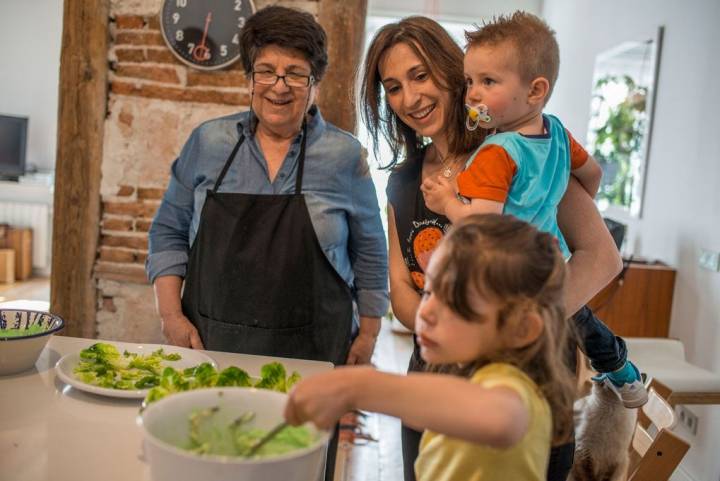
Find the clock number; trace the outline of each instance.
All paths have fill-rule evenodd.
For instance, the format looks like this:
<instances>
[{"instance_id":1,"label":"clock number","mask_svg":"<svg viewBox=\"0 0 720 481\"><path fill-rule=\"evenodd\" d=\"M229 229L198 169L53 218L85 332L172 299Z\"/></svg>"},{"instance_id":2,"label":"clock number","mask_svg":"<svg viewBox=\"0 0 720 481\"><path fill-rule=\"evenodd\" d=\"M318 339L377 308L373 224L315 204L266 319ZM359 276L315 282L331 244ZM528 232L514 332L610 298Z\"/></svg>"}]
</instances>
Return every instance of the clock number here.
<instances>
[{"instance_id":1,"label":"clock number","mask_svg":"<svg viewBox=\"0 0 720 481\"><path fill-rule=\"evenodd\" d=\"M245 23L245 17L239 17L238 20L238 28L243 28L243 27Z\"/></svg>"},{"instance_id":2,"label":"clock number","mask_svg":"<svg viewBox=\"0 0 720 481\"><path fill-rule=\"evenodd\" d=\"M187 46L188 50L188 54L192 55L193 51L195 47L195 44L192 42L188 42Z\"/></svg>"},{"instance_id":3,"label":"clock number","mask_svg":"<svg viewBox=\"0 0 720 481\"><path fill-rule=\"evenodd\" d=\"M241 11L242 9L242 0L235 0L235 5L234 10L237 11Z\"/></svg>"},{"instance_id":4,"label":"clock number","mask_svg":"<svg viewBox=\"0 0 720 481\"><path fill-rule=\"evenodd\" d=\"M183 41L184 37L184 33L183 30L177 30L175 34L175 39L178 41Z\"/></svg>"},{"instance_id":5,"label":"clock number","mask_svg":"<svg viewBox=\"0 0 720 481\"><path fill-rule=\"evenodd\" d=\"M233 37L231 42L234 44L238 44L239 46L239 34L237 33L235 33Z\"/></svg>"},{"instance_id":6,"label":"clock number","mask_svg":"<svg viewBox=\"0 0 720 481\"><path fill-rule=\"evenodd\" d=\"M177 24L179 22L180 18L180 14L176 12L177 13L173 13L172 17L174 25L175 24Z\"/></svg>"},{"instance_id":7,"label":"clock number","mask_svg":"<svg viewBox=\"0 0 720 481\"><path fill-rule=\"evenodd\" d=\"M176 4L177 8L185 8L187 5L187 0L176 0Z\"/></svg>"},{"instance_id":8,"label":"clock number","mask_svg":"<svg viewBox=\"0 0 720 481\"><path fill-rule=\"evenodd\" d=\"M227 56L228 52L227 45L223 44L220 47L220 55L224 57Z\"/></svg>"}]
</instances>

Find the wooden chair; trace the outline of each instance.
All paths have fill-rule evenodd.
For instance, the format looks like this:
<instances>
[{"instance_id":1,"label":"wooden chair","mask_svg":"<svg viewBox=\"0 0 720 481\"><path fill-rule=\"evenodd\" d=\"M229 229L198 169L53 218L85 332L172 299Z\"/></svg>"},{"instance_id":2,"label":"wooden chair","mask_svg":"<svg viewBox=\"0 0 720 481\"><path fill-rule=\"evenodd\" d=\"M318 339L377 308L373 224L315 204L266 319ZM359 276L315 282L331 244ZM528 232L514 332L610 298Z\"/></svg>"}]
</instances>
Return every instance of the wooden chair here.
<instances>
[{"instance_id":1,"label":"wooden chair","mask_svg":"<svg viewBox=\"0 0 720 481\"><path fill-rule=\"evenodd\" d=\"M681 341L673 339L655 338L625 338L630 359L644 372L651 378L660 380L666 391L656 390L671 405L720 404L720 374L705 369L687 362L684 347Z\"/></svg>"},{"instance_id":2,"label":"wooden chair","mask_svg":"<svg viewBox=\"0 0 720 481\"><path fill-rule=\"evenodd\" d=\"M631 463L634 460L629 471L628 481L668 481L689 448L690 444L669 430L677 423L673 407L659 394L664 388L656 381L651 381L648 387L649 395L648 403L641 408L632 443ZM649 424L652 424L657 432L654 436L649 433Z\"/></svg>"}]
</instances>

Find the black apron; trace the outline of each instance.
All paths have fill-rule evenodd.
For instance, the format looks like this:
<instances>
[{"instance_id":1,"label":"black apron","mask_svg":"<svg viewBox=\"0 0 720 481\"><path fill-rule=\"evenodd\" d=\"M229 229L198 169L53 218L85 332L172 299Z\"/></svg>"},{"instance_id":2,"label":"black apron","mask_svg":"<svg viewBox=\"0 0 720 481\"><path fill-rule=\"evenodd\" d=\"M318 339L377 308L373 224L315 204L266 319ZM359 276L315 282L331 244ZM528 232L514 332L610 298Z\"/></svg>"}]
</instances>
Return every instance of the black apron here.
<instances>
[{"instance_id":1,"label":"black apron","mask_svg":"<svg viewBox=\"0 0 720 481\"><path fill-rule=\"evenodd\" d=\"M242 134L225 164L212 190L208 190L196 238L190 251L189 262L182 299L183 312L197 328L205 348L210 350L326 361L336 364L345 364L350 345L353 307L351 290L326 257L320 245L313 227L302 190L307 130L303 125L302 147L299 156L294 195L267 195L217 192L244 139Z\"/></svg>"}]
</instances>

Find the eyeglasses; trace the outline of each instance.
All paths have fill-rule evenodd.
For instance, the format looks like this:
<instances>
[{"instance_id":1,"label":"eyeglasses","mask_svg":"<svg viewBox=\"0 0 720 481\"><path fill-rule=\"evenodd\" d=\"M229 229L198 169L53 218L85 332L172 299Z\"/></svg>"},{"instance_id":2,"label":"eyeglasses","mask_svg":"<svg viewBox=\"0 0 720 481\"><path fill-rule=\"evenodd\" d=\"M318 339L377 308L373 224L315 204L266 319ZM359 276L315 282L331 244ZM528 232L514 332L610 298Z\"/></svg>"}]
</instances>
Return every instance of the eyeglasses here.
<instances>
[{"instance_id":1,"label":"eyeglasses","mask_svg":"<svg viewBox=\"0 0 720 481\"><path fill-rule=\"evenodd\" d=\"M282 79L287 87L307 87L314 82L314 77L312 76L289 73L285 75L278 75L273 72L261 71L262 72L252 71L253 82L264 85L275 85L279 79Z\"/></svg>"}]
</instances>

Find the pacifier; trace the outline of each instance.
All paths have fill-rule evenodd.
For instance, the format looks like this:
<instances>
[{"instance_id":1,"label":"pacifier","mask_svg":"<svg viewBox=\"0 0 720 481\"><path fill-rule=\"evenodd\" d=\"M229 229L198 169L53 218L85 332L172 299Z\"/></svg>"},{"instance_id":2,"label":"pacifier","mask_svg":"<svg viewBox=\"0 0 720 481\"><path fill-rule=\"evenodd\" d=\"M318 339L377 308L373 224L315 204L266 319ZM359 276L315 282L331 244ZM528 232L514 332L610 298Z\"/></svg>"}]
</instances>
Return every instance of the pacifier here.
<instances>
[{"instance_id":1,"label":"pacifier","mask_svg":"<svg viewBox=\"0 0 720 481\"><path fill-rule=\"evenodd\" d=\"M472 106L468 104L464 104L467 110L466 124L466 128L471 131L476 130L480 123L480 122L487 123L491 122L491 118L488 114L488 107L483 104L479 104L475 106Z\"/></svg>"}]
</instances>

